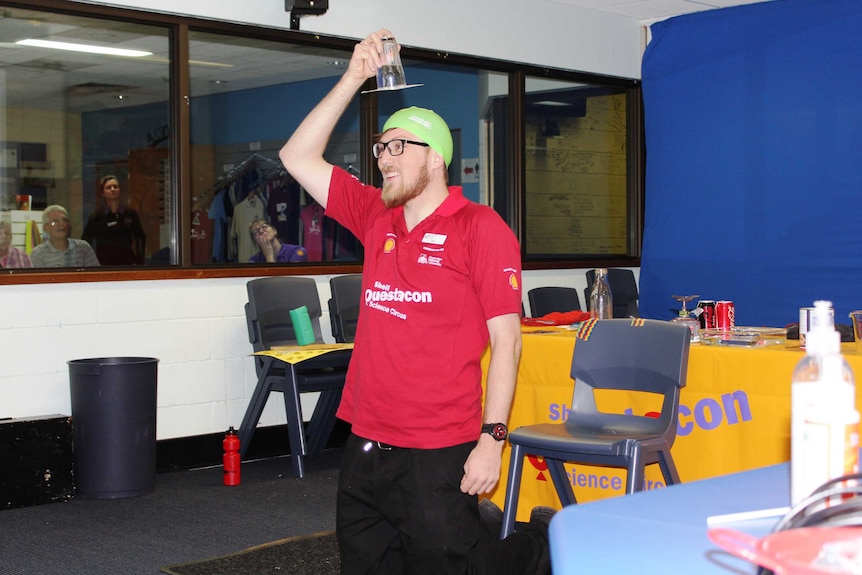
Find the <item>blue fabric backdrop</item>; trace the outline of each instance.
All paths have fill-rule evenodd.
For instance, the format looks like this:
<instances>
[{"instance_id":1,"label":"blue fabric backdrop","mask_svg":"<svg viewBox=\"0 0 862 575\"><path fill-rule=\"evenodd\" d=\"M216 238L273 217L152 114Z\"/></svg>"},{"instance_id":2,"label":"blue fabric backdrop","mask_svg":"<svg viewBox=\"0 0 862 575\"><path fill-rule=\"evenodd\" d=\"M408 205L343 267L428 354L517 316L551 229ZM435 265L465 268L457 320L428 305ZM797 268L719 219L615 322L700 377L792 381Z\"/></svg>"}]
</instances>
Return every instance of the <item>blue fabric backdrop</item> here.
<instances>
[{"instance_id":1,"label":"blue fabric backdrop","mask_svg":"<svg viewBox=\"0 0 862 575\"><path fill-rule=\"evenodd\" d=\"M671 294L700 294L703 299L729 299L735 301L737 325L782 326L798 320L798 309L818 299L833 300L838 323L849 323L847 312L862 308L862 114L862 3L858 0L777 0L765 3L696 13L654 24L642 67L647 153L645 232L640 282L640 310L644 317L667 319L678 306Z\"/></svg>"}]
</instances>

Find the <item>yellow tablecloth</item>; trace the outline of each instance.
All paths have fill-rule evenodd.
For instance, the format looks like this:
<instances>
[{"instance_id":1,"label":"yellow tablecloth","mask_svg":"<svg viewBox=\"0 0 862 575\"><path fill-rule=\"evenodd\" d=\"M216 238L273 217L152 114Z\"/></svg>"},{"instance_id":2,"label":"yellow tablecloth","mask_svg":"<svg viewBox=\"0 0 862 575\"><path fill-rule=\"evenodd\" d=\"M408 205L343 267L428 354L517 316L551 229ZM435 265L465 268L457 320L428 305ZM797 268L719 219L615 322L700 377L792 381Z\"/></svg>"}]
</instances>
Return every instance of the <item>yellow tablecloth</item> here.
<instances>
[{"instance_id":1,"label":"yellow tablecloth","mask_svg":"<svg viewBox=\"0 0 862 575\"><path fill-rule=\"evenodd\" d=\"M788 461L790 452L790 389L793 369L804 354L794 340L784 345L744 348L691 344L687 383L681 394L678 435L672 451L682 481L686 482ZM573 383L569 375L575 339L573 330L543 329L525 330L513 407L508 424L510 429L541 422L560 422L564 420L571 400ZM576 496L580 502L624 494L624 470L600 467L567 465ZM526 464L521 487L518 520L528 521L530 509L537 505L560 506L542 459L531 457ZM862 377L862 358L852 344L842 344L842 351L859 381ZM504 451L501 480L491 499L502 508L509 462L509 446ZM661 487L661 475L656 466L649 466L646 475L646 489ZM609 406L617 400L621 409L630 408L645 414L652 406L623 403L629 399L608 399ZM862 410L861 390L857 395L857 409ZM489 355L486 351L482 366L486 373Z\"/></svg>"}]
</instances>

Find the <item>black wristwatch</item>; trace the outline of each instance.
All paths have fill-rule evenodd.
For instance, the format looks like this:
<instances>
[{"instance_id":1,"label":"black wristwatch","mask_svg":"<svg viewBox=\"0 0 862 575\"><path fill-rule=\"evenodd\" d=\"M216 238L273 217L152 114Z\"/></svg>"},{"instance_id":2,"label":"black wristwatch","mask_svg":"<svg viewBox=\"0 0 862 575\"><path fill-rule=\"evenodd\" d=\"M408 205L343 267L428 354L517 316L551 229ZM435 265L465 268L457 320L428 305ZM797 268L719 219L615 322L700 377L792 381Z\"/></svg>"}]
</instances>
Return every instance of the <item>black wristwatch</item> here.
<instances>
[{"instance_id":1,"label":"black wristwatch","mask_svg":"<svg viewBox=\"0 0 862 575\"><path fill-rule=\"evenodd\" d=\"M508 430L507 426L503 423L490 423L482 425L481 432L490 434L495 440L500 441L507 439L508 435Z\"/></svg>"}]
</instances>

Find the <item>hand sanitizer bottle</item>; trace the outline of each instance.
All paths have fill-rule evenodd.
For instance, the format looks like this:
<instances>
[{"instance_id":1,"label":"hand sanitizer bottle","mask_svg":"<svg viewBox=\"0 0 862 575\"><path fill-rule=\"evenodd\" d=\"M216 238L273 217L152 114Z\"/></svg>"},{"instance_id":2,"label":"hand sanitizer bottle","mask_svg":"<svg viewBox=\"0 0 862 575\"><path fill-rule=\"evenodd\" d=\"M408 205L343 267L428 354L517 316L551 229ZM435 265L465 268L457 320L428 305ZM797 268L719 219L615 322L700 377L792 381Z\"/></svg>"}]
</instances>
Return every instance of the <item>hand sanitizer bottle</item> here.
<instances>
[{"instance_id":1,"label":"hand sanitizer bottle","mask_svg":"<svg viewBox=\"0 0 862 575\"><path fill-rule=\"evenodd\" d=\"M806 355L797 365L793 374L791 397L791 505L797 505L826 481L856 472L858 468L858 446L859 414L855 408L855 387L853 373L840 353L840 335L835 329L828 301L816 301L806 344Z\"/></svg>"}]
</instances>

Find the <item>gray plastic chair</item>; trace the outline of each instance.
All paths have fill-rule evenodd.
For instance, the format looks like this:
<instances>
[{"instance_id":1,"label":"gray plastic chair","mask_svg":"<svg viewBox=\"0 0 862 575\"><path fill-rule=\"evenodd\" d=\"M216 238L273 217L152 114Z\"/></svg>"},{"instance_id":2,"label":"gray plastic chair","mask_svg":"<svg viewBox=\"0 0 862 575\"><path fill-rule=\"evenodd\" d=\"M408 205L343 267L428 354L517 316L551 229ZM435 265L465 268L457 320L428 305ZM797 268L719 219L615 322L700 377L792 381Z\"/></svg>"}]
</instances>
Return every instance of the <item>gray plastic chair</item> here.
<instances>
[{"instance_id":1,"label":"gray plastic chair","mask_svg":"<svg viewBox=\"0 0 862 575\"><path fill-rule=\"evenodd\" d=\"M580 311L581 309L578 293L575 288L567 287L548 286L535 288L528 291L528 298L533 318L540 317L552 312L559 312Z\"/></svg>"},{"instance_id":2,"label":"gray plastic chair","mask_svg":"<svg viewBox=\"0 0 862 575\"><path fill-rule=\"evenodd\" d=\"M330 278L330 285L332 296L328 302L332 332L336 342L341 343L351 343L355 341L355 337L362 294L361 284L362 280L361 274L348 274Z\"/></svg>"},{"instance_id":3,"label":"gray plastic chair","mask_svg":"<svg viewBox=\"0 0 862 575\"><path fill-rule=\"evenodd\" d=\"M267 356L254 356L258 381L238 432L241 456L245 455L270 393L282 392L285 405L292 463L295 478L304 475L303 457L323 451L335 423L335 415L340 399L352 350L337 350L293 364ZM249 339L255 352L268 350L276 346L297 345L296 337L289 314L290 310L304 305L308 310L316 341L323 344L320 327L321 307L315 279L298 277L268 277L247 281L249 302L245 305ZM299 394L307 392L321 392L306 431Z\"/></svg>"},{"instance_id":4,"label":"gray plastic chair","mask_svg":"<svg viewBox=\"0 0 862 575\"><path fill-rule=\"evenodd\" d=\"M627 469L626 494L642 490L645 465L658 463L667 486L681 482L670 452L677 432L680 389L685 386L691 333L687 327L664 321L637 319L592 319L582 323L578 331L572 361L571 376L575 381L570 413L565 423L547 423L520 427L510 433L511 454L501 537L513 533L524 459L528 455L543 456L562 506L578 503L563 466L565 462L623 468ZM594 393L597 389L659 394L663 397L659 418L621 413L604 413L597 409Z\"/></svg>"}]
</instances>

